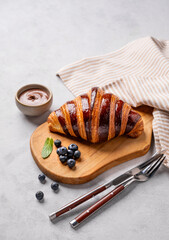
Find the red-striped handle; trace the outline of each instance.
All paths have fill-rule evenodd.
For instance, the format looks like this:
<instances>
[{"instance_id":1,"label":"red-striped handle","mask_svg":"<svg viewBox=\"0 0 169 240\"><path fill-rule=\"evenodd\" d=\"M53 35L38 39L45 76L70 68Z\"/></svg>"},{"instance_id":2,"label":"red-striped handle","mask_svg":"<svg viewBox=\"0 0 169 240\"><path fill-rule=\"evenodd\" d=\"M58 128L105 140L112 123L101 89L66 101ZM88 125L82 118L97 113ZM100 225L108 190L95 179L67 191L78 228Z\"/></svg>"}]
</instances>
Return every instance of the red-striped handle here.
<instances>
[{"instance_id":1,"label":"red-striped handle","mask_svg":"<svg viewBox=\"0 0 169 240\"><path fill-rule=\"evenodd\" d=\"M125 187L122 185L119 186L110 192L105 196L98 201L86 210L79 215L74 219L77 223L78 224L85 220L88 217L93 213L100 208L105 204L108 202L115 196L122 191Z\"/></svg>"}]
</instances>

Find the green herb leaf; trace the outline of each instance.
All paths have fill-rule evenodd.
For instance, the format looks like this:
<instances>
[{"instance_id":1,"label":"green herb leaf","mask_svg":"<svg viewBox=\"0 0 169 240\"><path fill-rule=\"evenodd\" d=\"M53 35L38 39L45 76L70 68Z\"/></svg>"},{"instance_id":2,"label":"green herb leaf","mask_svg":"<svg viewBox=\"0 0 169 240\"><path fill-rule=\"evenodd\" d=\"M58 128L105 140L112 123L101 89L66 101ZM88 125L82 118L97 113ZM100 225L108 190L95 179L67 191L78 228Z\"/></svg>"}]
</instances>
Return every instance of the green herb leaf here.
<instances>
[{"instance_id":1,"label":"green herb leaf","mask_svg":"<svg viewBox=\"0 0 169 240\"><path fill-rule=\"evenodd\" d=\"M48 157L52 152L53 148L53 139L51 138L47 138L44 144L41 154L42 158L44 158L44 159Z\"/></svg>"}]
</instances>

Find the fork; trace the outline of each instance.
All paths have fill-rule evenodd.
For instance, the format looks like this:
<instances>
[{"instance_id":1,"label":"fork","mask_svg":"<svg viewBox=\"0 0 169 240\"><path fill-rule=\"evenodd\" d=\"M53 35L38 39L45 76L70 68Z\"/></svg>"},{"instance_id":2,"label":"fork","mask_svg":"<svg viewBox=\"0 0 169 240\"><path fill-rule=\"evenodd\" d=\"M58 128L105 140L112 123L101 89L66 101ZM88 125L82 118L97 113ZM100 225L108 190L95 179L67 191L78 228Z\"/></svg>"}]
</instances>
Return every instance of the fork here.
<instances>
[{"instance_id":1,"label":"fork","mask_svg":"<svg viewBox=\"0 0 169 240\"><path fill-rule=\"evenodd\" d=\"M163 154L162 157L158 158L158 160L149 165L144 168L139 172L131 177L128 181L118 186L106 195L103 197L90 207L77 216L77 217L70 222L70 224L74 229L88 217L99 209L107 203L118 194L128 187L131 183L136 182L144 182L151 178L158 169L166 157Z\"/></svg>"}]
</instances>

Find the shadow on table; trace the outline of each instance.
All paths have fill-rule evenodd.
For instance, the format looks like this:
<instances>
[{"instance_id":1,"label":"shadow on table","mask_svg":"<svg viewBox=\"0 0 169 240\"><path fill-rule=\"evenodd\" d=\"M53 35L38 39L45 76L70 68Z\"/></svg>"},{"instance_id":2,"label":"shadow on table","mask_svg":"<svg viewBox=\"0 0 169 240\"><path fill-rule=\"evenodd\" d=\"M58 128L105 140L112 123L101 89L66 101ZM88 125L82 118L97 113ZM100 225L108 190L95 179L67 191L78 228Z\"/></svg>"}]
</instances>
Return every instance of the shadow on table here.
<instances>
[{"instance_id":1,"label":"shadow on table","mask_svg":"<svg viewBox=\"0 0 169 240\"><path fill-rule=\"evenodd\" d=\"M52 111L48 111L43 114L39 116L33 117L24 115L24 118L35 125L38 126L45 122L46 122L48 117L51 112Z\"/></svg>"}]
</instances>

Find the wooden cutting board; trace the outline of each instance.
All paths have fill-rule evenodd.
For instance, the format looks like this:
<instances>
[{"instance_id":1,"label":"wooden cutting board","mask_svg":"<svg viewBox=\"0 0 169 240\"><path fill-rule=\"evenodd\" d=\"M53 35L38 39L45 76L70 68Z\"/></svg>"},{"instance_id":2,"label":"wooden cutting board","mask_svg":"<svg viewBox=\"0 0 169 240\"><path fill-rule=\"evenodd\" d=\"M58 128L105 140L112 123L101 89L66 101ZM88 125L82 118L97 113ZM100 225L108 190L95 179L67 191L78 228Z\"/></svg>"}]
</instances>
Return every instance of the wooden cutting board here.
<instances>
[{"instance_id":1,"label":"wooden cutting board","mask_svg":"<svg viewBox=\"0 0 169 240\"><path fill-rule=\"evenodd\" d=\"M139 137L135 139L125 136L121 136L100 144L92 144L82 140L80 142L75 138L70 138L59 134L53 133L49 131L47 122L39 126L33 133L30 140L30 146L32 154L34 159L41 171L45 174L50 178L54 180L69 184L80 184L89 181L105 171L117 165L129 160L143 155L148 152L151 144L152 130L152 108L144 106L136 109L143 117L144 125L144 130L143 134ZM75 169L69 169L69 167L62 164L59 159L56 153L56 148L54 144L53 151L47 159L43 159L41 156L41 152L45 141L47 137L52 137L54 140L59 138L62 142L62 146L68 147L71 143L77 144L81 153L81 158L77 160Z\"/></svg>"}]
</instances>

